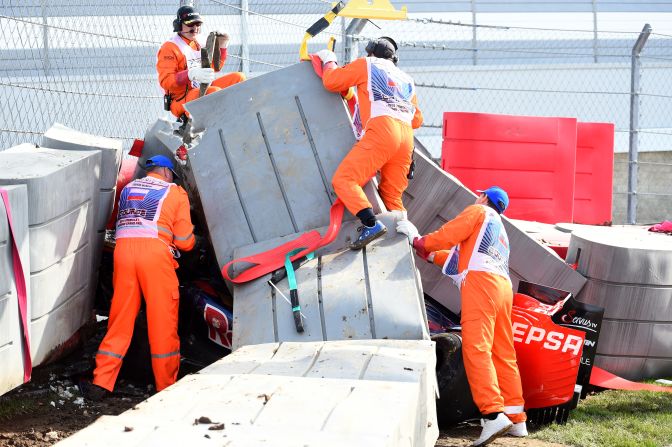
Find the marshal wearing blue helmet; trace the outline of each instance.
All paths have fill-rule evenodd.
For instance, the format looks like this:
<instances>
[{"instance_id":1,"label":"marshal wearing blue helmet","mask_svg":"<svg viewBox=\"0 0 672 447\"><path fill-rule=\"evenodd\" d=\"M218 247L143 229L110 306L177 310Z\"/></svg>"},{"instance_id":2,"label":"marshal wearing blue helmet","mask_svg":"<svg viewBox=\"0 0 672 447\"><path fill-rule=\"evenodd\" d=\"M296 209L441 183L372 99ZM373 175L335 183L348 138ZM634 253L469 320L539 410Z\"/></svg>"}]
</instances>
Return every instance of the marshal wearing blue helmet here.
<instances>
[{"instance_id":1,"label":"marshal wearing blue helmet","mask_svg":"<svg viewBox=\"0 0 672 447\"><path fill-rule=\"evenodd\" d=\"M509 273L509 241L500 215L505 212L509 204L508 194L501 187L493 186L484 190L477 190L479 195L474 204L469 206L456 217L431 234L421 237L413 224L407 220L398 221L397 231L406 234L419 256L439 266L444 274L451 277L461 292L461 316L463 359L474 402L481 412L483 429L480 436L472 445L476 446L485 445L497 437L506 434L522 437L527 435L526 420L520 375L517 365L513 339L511 316L513 299L513 293Z\"/></svg>"}]
</instances>

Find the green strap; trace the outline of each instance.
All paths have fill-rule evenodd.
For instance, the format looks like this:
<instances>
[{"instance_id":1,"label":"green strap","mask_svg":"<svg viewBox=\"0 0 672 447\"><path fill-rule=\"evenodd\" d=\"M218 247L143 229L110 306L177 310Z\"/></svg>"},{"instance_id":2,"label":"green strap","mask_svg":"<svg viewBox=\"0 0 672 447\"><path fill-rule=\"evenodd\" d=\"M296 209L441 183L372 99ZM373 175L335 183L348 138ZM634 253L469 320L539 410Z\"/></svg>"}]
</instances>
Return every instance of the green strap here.
<instances>
[{"instance_id":1,"label":"green strap","mask_svg":"<svg viewBox=\"0 0 672 447\"><path fill-rule=\"evenodd\" d=\"M297 288L295 273L291 260L291 257L297 254L307 247L303 247L292 250L288 253L285 258L285 267L287 274L288 282L290 290L296 290ZM312 260L314 257L314 252L310 253L306 255L307 260Z\"/></svg>"}]
</instances>

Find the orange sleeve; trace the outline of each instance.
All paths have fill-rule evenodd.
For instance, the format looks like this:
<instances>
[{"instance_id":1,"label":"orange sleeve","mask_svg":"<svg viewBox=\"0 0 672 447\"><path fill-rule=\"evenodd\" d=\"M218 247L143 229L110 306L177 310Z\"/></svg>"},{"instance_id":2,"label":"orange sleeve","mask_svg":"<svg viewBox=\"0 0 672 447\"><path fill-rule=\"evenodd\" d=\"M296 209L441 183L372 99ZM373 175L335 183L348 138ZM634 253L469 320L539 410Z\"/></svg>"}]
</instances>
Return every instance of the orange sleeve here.
<instances>
[{"instance_id":1,"label":"orange sleeve","mask_svg":"<svg viewBox=\"0 0 672 447\"><path fill-rule=\"evenodd\" d=\"M168 41L161 46L157 55L157 62L156 66L159 82L162 88L167 91L172 91L179 88L184 88L188 82L188 78L186 75L187 66L185 57L176 45L172 42Z\"/></svg>"},{"instance_id":2,"label":"orange sleeve","mask_svg":"<svg viewBox=\"0 0 672 447\"><path fill-rule=\"evenodd\" d=\"M411 100L412 103L415 107L415 111L411 124L413 129L415 129L419 128L422 124L424 120L422 113L422 112L418 106L417 101L417 96L415 95L414 94Z\"/></svg>"},{"instance_id":3,"label":"orange sleeve","mask_svg":"<svg viewBox=\"0 0 672 447\"><path fill-rule=\"evenodd\" d=\"M471 205L450 221L446 223L436 231L423 237L424 247L428 252L433 252L447 250L464 241L473 233L475 229L479 228L485 217L485 212L481 206L477 205Z\"/></svg>"},{"instance_id":4,"label":"orange sleeve","mask_svg":"<svg viewBox=\"0 0 672 447\"><path fill-rule=\"evenodd\" d=\"M333 68L325 67L322 77L324 87L328 90L334 92L340 92L346 90L350 87L358 85L367 82L368 76L368 72L367 63L365 58L360 58L342 67L337 67Z\"/></svg>"},{"instance_id":5,"label":"orange sleeve","mask_svg":"<svg viewBox=\"0 0 672 447\"><path fill-rule=\"evenodd\" d=\"M173 242L176 247L181 250L186 251L193 249L195 242L195 238L193 232L193 225L191 220L189 200L186 192L182 187L178 186L173 187L177 194L177 206L172 224L173 238Z\"/></svg>"}]
</instances>

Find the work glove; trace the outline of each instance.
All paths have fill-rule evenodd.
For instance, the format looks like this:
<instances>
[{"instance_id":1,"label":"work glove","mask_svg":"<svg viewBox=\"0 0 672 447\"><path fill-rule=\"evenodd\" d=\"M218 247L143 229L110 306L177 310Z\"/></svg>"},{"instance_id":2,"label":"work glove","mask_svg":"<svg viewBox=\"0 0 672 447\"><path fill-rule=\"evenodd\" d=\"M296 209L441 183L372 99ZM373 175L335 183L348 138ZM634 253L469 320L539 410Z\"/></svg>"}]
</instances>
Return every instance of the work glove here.
<instances>
[{"instance_id":1,"label":"work glove","mask_svg":"<svg viewBox=\"0 0 672 447\"><path fill-rule=\"evenodd\" d=\"M337 59L336 54L332 51L327 49L323 49L315 53L322 61L323 65L329 62L332 62L337 63Z\"/></svg>"},{"instance_id":2,"label":"work glove","mask_svg":"<svg viewBox=\"0 0 672 447\"><path fill-rule=\"evenodd\" d=\"M396 231L399 233L405 234L412 245L415 239L421 237L417 229L414 224L408 220L400 220L397 222Z\"/></svg>"},{"instance_id":3,"label":"work glove","mask_svg":"<svg viewBox=\"0 0 672 447\"><path fill-rule=\"evenodd\" d=\"M202 84L208 84L214 81L215 77L214 70L211 68L193 67L188 70L188 76L191 81L195 81Z\"/></svg>"},{"instance_id":4,"label":"work glove","mask_svg":"<svg viewBox=\"0 0 672 447\"><path fill-rule=\"evenodd\" d=\"M229 41L230 37L228 33L217 31L215 31L215 34L219 42L219 47L222 48L227 48Z\"/></svg>"}]
</instances>

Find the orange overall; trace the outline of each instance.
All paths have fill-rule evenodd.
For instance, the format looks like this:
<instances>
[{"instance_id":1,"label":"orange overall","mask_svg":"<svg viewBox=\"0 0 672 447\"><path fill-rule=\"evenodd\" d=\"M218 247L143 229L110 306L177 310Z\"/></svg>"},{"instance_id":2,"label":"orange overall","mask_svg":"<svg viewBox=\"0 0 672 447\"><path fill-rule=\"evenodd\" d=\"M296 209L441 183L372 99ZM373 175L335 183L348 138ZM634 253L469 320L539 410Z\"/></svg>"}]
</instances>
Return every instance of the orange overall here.
<instances>
[{"instance_id":1,"label":"orange overall","mask_svg":"<svg viewBox=\"0 0 672 447\"><path fill-rule=\"evenodd\" d=\"M149 342L153 369L157 390L161 390L175 382L180 364L179 339L177 332L179 297L178 281L175 271L177 265L170 250L174 247L187 251L194 247L195 241L189 210L189 202L186 192L179 186L166 182L158 175L151 173L146 177L129 183L121 192L117 225L113 280L114 292L110 312L107 332L97 352L93 383L112 392L124 357L131 341L135 322L143 295L146 304Z\"/></svg>"},{"instance_id":2,"label":"orange overall","mask_svg":"<svg viewBox=\"0 0 672 447\"><path fill-rule=\"evenodd\" d=\"M372 207L361 187L380 170L381 176L379 191L386 207L390 210L404 210L402 195L408 184L407 175L411 164L413 148L413 130L422 124L422 115L417 103L413 79L395 66L391 61L373 57L359 58L344 67L337 67L333 64L326 64L323 74L323 84L328 91L339 92L355 86L357 90L360 117L364 130L364 137L357 142L343 160L337 169L332 180L334 191L353 215L364 209Z\"/></svg>"},{"instance_id":3,"label":"orange overall","mask_svg":"<svg viewBox=\"0 0 672 447\"><path fill-rule=\"evenodd\" d=\"M178 118L186 113L184 103L199 98L199 89L196 84L188 79L188 69L194 66L201 66L200 57L200 44L196 41L190 41L177 34L174 38L164 43L158 51L156 66L160 85L171 97L171 112ZM215 79L205 93L209 94L243 81L247 78L240 72L232 72ZM218 73L223 66L227 55L227 48L220 49L221 61L220 67L212 67ZM188 60L187 56L192 56Z\"/></svg>"},{"instance_id":4,"label":"orange overall","mask_svg":"<svg viewBox=\"0 0 672 447\"><path fill-rule=\"evenodd\" d=\"M499 215L489 207L477 204L468 207L454 219L448 222L436 231L414 241L415 247L426 252L435 252L434 263L442 267L443 273L453 278L460 289L462 306L461 318L464 364L474 401L483 415L503 411L513 423L526 421L521 383L513 341L511 317L513 294L508 272L509 249L507 236Z\"/></svg>"}]
</instances>

